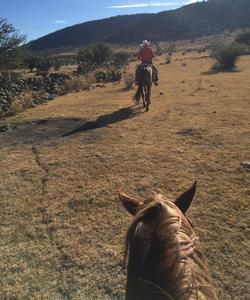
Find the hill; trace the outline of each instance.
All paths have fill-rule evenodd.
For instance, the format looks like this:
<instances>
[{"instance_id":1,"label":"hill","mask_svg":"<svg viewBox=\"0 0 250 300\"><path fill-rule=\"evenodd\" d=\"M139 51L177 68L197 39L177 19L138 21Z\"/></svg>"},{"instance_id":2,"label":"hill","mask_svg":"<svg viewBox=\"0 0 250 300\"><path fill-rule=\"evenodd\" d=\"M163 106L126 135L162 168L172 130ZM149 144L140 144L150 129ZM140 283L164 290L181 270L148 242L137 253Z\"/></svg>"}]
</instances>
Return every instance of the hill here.
<instances>
[{"instance_id":1,"label":"hill","mask_svg":"<svg viewBox=\"0 0 250 300\"><path fill-rule=\"evenodd\" d=\"M165 11L155 14L142 14L126 16L119 16L101 20L93 21L72 26L50 34L31 42L30 46L32 50L46 50L55 48L78 47L90 44L99 41L103 41L117 44L121 44L133 42L138 42L144 39L149 39L153 41L173 41L199 37L219 33L225 30L232 30L250 27L250 0L211 0L206 2L200 2L184 6L178 9L169 11Z\"/></svg>"},{"instance_id":2,"label":"hill","mask_svg":"<svg viewBox=\"0 0 250 300\"><path fill-rule=\"evenodd\" d=\"M71 48L78 47L96 42L97 41L108 39L108 37L114 35L121 30L125 29L128 25L137 24L149 15L145 14L138 14L134 15L130 15L113 17L105 19L92 21L87 22L68 27L58 31L51 33L36 40L30 43L30 49L34 51L40 51L59 48Z\"/></svg>"}]
</instances>

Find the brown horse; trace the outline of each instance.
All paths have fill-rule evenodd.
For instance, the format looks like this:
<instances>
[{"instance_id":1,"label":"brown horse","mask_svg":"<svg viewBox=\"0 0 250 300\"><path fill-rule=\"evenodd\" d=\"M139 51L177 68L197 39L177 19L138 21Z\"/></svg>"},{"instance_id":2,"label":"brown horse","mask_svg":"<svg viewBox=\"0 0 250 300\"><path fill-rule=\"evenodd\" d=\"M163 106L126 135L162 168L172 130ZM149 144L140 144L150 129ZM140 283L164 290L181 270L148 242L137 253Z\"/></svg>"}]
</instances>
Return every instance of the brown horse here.
<instances>
[{"instance_id":1,"label":"brown horse","mask_svg":"<svg viewBox=\"0 0 250 300\"><path fill-rule=\"evenodd\" d=\"M120 200L128 211L135 216L134 220L129 228L127 233L125 259L128 258L128 272L127 277L126 300L161 300L165 299L184 300L193 300L218 299L215 288L214 288L200 247L198 238L194 230L191 222L185 214L191 203L196 190L196 182L192 187L180 196L173 202L161 195L156 196L154 200L146 202L127 195L123 193L119 193Z\"/></svg>"},{"instance_id":2,"label":"brown horse","mask_svg":"<svg viewBox=\"0 0 250 300\"><path fill-rule=\"evenodd\" d=\"M149 109L151 93L153 76L153 70L151 65L147 64L141 66L140 74L139 78L138 87L137 91L133 99L134 99L136 104L138 104L140 100L141 97L143 101L143 106L146 107L146 111L150 110Z\"/></svg>"}]
</instances>

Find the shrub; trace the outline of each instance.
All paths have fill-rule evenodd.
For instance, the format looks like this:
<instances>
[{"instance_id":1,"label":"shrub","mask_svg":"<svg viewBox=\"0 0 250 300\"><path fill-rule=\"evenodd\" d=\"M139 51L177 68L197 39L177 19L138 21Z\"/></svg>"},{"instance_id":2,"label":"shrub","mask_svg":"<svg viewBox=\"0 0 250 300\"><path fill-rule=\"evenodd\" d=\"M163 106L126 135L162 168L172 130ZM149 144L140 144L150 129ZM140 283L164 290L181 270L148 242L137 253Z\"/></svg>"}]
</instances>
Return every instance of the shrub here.
<instances>
[{"instance_id":1,"label":"shrub","mask_svg":"<svg viewBox=\"0 0 250 300\"><path fill-rule=\"evenodd\" d=\"M27 91L18 96L18 98L16 98L11 102L8 114L11 115L13 115L24 110L25 109L31 107L32 105L33 96L31 92Z\"/></svg>"},{"instance_id":2,"label":"shrub","mask_svg":"<svg viewBox=\"0 0 250 300\"><path fill-rule=\"evenodd\" d=\"M79 63L84 65L88 64L89 65L93 65L100 66L106 63L110 60L113 51L110 45L101 43L90 47L79 50L77 55Z\"/></svg>"},{"instance_id":3,"label":"shrub","mask_svg":"<svg viewBox=\"0 0 250 300\"><path fill-rule=\"evenodd\" d=\"M133 85L135 80L134 75L135 74L129 73L124 73L123 76L123 78L125 86L125 90L129 90L131 89Z\"/></svg>"},{"instance_id":4,"label":"shrub","mask_svg":"<svg viewBox=\"0 0 250 300\"><path fill-rule=\"evenodd\" d=\"M95 78L97 83L104 82L113 82L120 81L121 79L121 72L119 70L115 69L110 69L103 71L99 71L95 73Z\"/></svg>"},{"instance_id":5,"label":"shrub","mask_svg":"<svg viewBox=\"0 0 250 300\"><path fill-rule=\"evenodd\" d=\"M53 67L54 71L59 71L62 65L62 62L58 59L53 62Z\"/></svg>"},{"instance_id":6,"label":"shrub","mask_svg":"<svg viewBox=\"0 0 250 300\"><path fill-rule=\"evenodd\" d=\"M30 72L33 72L33 69L36 68L38 63L40 62L40 58L37 56L29 54L29 55L24 58L24 65L30 69Z\"/></svg>"},{"instance_id":7,"label":"shrub","mask_svg":"<svg viewBox=\"0 0 250 300\"><path fill-rule=\"evenodd\" d=\"M236 66L236 62L239 57L245 53L245 47L237 43L230 43L224 44L219 42L215 42L211 47L211 57L215 59L217 61L213 69L222 70L233 70Z\"/></svg>"},{"instance_id":8,"label":"shrub","mask_svg":"<svg viewBox=\"0 0 250 300\"><path fill-rule=\"evenodd\" d=\"M167 55L165 59L165 64L170 64L171 62L172 55L171 57L171 55Z\"/></svg>"},{"instance_id":9,"label":"shrub","mask_svg":"<svg viewBox=\"0 0 250 300\"><path fill-rule=\"evenodd\" d=\"M169 56L173 56L172 55L176 50L176 44L175 43L171 43L167 46L166 51L166 52Z\"/></svg>"},{"instance_id":10,"label":"shrub","mask_svg":"<svg viewBox=\"0 0 250 300\"><path fill-rule=\"evenodd\" d=\"M157 56L161 56L163 53L164 52L163 49L159 43L156 43L156 51L155 52Z\"/></svg>"},{"instance_id":11,"label":"shrub","mask_svg":"<svg viewBox=\"0 0 250 300\"><path fill-rule=\"evenodd\" d=\"M235 40L237 43L245 45L248 47L248 52L250 49L250 31L244 33L242 33L237 36Z\"/></svg>"},{"instance_id":12,"label":"shrub","mask_svg":"<svg viewBox=\"0 0 250 300\"><path fill-rule=\"evenodd\" d=\"M49 70L52 66L52 63L49 57L41 57L39 60L39 61L36 66L37 70L37 74L40 75L47 75L49 71Z\"/></svg>"},{"instance_id":13,"label":"shrub","mask_svg":"<svg viewBox=\"0 0 250 300\"><path fill-rule=\"evenodd\" d=\"M247 32L243 33L242 33L237 36L235 40L238 43L246 44L246 45L250 46L250 31Z\"/></svg>"},{"instance_id":14,"label":"shrub","mask_svg":"<svg viewBox=\"0 0 250 300\"><path fill-rule=\"evenodd\" d=\"M130 61L132 57L130 53L125 51L121 51L117 52L113 54L111 64L116 67L119 68L123 67L124 66Z\"/></svg>"},{"instance_id":15,"label":"shrub","mask_svg":"<svg viewBox=\"0 0 250 300\"><path fill-rule=\"evenodd\" d=\"M74 91L89 90L91 86L91 84L82 78L78 77L76 77L72 79L65 80L64 85L65 91L69 92L70 91Z\"/></svg>"}]
</instances>

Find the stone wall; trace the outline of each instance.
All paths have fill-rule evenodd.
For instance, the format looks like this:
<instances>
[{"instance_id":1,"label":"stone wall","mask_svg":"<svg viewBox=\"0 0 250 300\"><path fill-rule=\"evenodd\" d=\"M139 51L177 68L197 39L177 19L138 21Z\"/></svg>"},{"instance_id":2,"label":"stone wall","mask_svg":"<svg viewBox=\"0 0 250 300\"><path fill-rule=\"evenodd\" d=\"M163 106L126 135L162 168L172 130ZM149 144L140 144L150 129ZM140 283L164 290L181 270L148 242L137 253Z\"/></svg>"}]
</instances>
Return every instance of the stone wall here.
<instances>
[{"instance_id":1,"label":"stone wall","mask_svg":"<svg viewBox=\"0 0 250 300\"><path fill-rule=\"evenodd\" d=\"M52 73L45 77L41 76L37 76L31 77L26 78L16 74L0 74L0 117L10 115L16 113L15 108L15 102L18 101L18 106L20 110L22 105L21 102L23 98L23 108L27 108L27 106L32 106L46 102L53 99L57 96L63 94L65 89L64 84L65 80L71 79L72 75L67 74L63 73ZM27 96L25 99L25 95Z\"/></svg>"}]
</instances>

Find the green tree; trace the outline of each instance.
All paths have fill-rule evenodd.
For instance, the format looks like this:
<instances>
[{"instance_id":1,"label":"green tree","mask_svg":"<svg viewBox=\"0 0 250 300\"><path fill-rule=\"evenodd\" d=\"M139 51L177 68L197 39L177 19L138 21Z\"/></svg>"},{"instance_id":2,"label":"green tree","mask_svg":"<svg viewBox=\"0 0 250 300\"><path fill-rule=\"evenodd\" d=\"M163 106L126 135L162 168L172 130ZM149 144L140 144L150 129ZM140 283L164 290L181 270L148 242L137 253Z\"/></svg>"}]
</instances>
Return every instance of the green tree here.
<instances>
[{"instance_id":1,"label":"green tree","mask_svg":"<svg viewBox=\"0 0 250 300\"><path fill-rule=\"evenodd\" d=\"M30 72L33 72L33 69L37 67L37 66L40 61L40 60L39 56L34 55L32 54L28 54L28 55L24 57L24 65L30 69Z\"/></svg>"},{"instance_id":2,"label":"green tree","mask_svg":"<svg viewBox=\"0 0 250 300\"><path fill-rule=\"evenodd\" d=\"M245 53L245 47L235 42L231 43L224 44L220 42L215 42L215 43L211 45L211 57L217 60L215 67L214 65L214 69L221 70L226 70L228 71L233 70L236 66L236 62L239 57Z\"/></svg>"},{"instance_id":3,"label":"green tree","mask_svg":"<svg viewBox=\"0 0 250 300\"><path fill-rule=\"evenodd\" d=\"M235 40L238 43L243 44L247 46L249 51L250 49L250 31L246 32L245 32L238 35Z\"/></svg>"},{"instance_id":4,"label":"green tree","mask_svg":"<svg viewBox=\"0 0 250 300\"><path fill-rule=\"evenodd\" d=\"M110 45L101 43L90 47L81 49L78 53L78 60L80 64L87 65L85 64L92 65L101 66L109 61L112 55L113 51Z\"/></svg>"},{"instance_id":5,"label":"green tree","mask_svg":"<svg viewBox=\"0 0 250 300\"><path fill-rule=\"evenodd\" d=\"M0 69L7 69L16 67L21 56L22 51L22 47L20 47L25 41L25 36L20 34L14 27L12 24L8 23L6 19L2 18L0 18Z\"/></svg>"},{"instance_id":6,"label":"green tree","mask_svg":"<svg viewBox=\"0 0 250 300\"><path fill-rule=\"evenodd\" d=\"M38 62L36 66L37 69L37 73L43 75L47 75L49 71L49 70L53 65L53 63L50 57L46 56L42 56L44 57L40 57Z\"/></svg>"},{"instance_id":7,"label":"green tree","mask_svg":"<svg viewBox=\"0 0 250 300\"><path fill-rule=\"evenodd\" d=\"M125 65L130 61L132 57L131 53L124 51L120 51L115 53L112 55L112 65L119 68L119 67L123 67Z\"/></svg>"}]
</instances>

